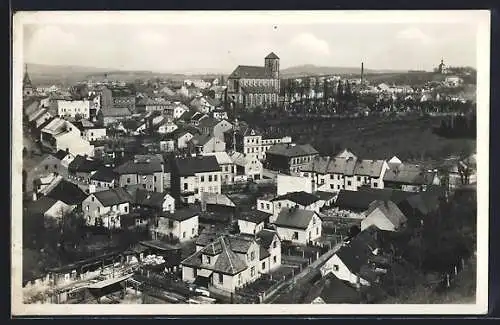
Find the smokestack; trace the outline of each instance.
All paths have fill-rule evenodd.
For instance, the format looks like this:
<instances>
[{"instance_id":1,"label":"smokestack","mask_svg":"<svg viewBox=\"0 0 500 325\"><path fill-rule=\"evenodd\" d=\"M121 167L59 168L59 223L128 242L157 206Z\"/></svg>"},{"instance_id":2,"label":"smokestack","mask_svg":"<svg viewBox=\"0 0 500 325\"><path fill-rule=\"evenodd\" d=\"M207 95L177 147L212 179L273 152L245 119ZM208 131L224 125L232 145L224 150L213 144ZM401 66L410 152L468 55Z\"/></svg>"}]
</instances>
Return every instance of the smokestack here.
<instances>
[{"instance_id":1,"label":"smokestack","mask_svg":"<svg viewBox=\"0 0 500 325\"><path fill-rule=\"evenodd\" d=\"M361 66L361 84L363 84L364 74L364 64L362 61Z\"/></svg>"}]
</instances>

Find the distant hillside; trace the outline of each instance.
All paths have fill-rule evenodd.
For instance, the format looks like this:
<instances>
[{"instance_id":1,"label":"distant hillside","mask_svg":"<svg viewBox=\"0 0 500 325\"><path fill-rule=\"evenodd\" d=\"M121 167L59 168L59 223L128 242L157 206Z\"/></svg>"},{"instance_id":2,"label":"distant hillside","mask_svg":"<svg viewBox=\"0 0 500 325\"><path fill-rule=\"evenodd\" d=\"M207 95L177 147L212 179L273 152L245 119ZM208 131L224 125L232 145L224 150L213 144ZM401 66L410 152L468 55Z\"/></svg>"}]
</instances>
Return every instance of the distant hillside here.
<instances>
[{"instance_id":1,"label":"distant hillside","mask_svg":"<svg viewBox=\"0 0 500 325\"><path fill-rule=\"evenodd\" d=\"M288 78L305 76L324 75L360 75L360 67L325 67L309 64L307 65L295 66L283 69L280 71L280 75L284 78ZM365 73L373 74L378 73L387 73L408 72L403 70L380 70L364 69Z\"/></svg>"}]
</instances>

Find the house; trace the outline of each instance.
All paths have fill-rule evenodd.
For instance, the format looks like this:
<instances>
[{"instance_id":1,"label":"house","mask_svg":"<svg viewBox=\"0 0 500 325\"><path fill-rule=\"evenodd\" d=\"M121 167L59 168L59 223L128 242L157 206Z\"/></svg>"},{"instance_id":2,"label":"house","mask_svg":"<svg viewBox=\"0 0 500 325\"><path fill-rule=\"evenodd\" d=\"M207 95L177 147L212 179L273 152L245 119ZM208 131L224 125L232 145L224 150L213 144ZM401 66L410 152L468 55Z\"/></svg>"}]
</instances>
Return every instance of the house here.
<instances>
[{"instance_id":1,"label":"house","mask_svg":"<svg viewBox=\"0 0 500 325\"><path fill-rule=\"evenodd\" d=\"M398 231L405 227L407 219L401 211L396 204L391 201L375 201L370 204L369 209L365 213L365 218L361 222L361 231L362 231L372 226L374 226L381 230L388 231Z\"/></svg>"},{"instance_id":2,"label":"house","mask_svg":"<svg viewBox=\"0 0 500 325\"><path fill-rule=\"evenodd\" d=\"M313 193L315 190L316 184L308 178L299 176L293 176L281 174L278 174L276 178L277 188L277 195L283 195L292 192L298 192L303 191L309 193Z\"/></svg>"},{"instance_id":3,"label":"house","mask_svg":"<svg viewBox=\"0 0 500 325\"><path fill-rule=\"evenodd\" d=\"M269 258L267 251L263 259L261 255L261 247L255 239L247 236L227 235L222 235L217 237L210 243L181 262L182 270L182 280L186 282L196 283L209 289L213 288L231 293L245 285L256 281L262 274L267 271L266 262ZM261 271L264 266L264 272Z\"/></svg>"},{"instance_id":4,"label":"house","mask_svg":"<svg viewBox=\"0 0 500 325\"><path fill-rule=\"evenodd\" d=\"M262 163L258 159L255 155L246 155L242 153L234 151L230 154L230 158L235 166L236 170L234 175L239 177L244 176L243 179L247 179L258 180L262 179L263 169Z\"/></svg>"},{"instance_id":5,"label":"house","mask_svg":"<svg viewBox=\"0 0 500 325\"><path fill-rule=\"evenodd\" d=\"M63 100L57 100L57 114L61 117L69 117L73 118L80 117L86 119L90 119L90 114L91 102L88 100L69 100L71 101Z\"/></svg>"},{"instance_id":6,"label":"house","mask_svg":"<svg viewBox=\"0 0 500 325\"><path fill-rule=\"evenodd\" d=\"M192 152L198 154L208 153L223 152L225 151L225 142L212 135L202 134L200 135L195 135L188 143L188 147L192 148Z\"/></svg>"},{"instance_id":7,"label":"house","mask_svg":"<svg viewBox=\"0 0 500 325\"><path fill-rule=\"evenodd\" d=\"M167 134L172 132L179 128L178 127L173 121L172 121L168 119L165 119L163 123L161 123L158 127L158 133L163 134Z\"/></svg>"},{"instance_id":8,"label":"house","mask_svg":"<svg viewBox=\"0 0 500 325\"><path fill-rule=\"evenodd\" d=\"M74 205L69 205L59 200L49 197L45 196L36 201L30 202L26 205L26 210L27 216L32 216L38 218L38 217L43 218L43 221L46 228L51 228L55 226L59 226L64 216L68 214L77 207Z\"/></svg>"},{"instance_id":9,"label":"house","mask_svg":"<svg viewBox=\"0 0 500 325\"><path fill-rule=\"evenodd\" d=\"M218 120L214 118L210 117L206 117L199 122L198 127L201 131L201 134L212 135L223 141L224 141L224 133L232 129L233 127L231 123L226 120Z\"/></svg>"},{"instance_id":10,"label":"house","mask_svg":"<svg viewBox=\"0 0 500 325\"><path fill-rule=\"evenodd\" d=\"M28 193L36 189L35 181L40 178L45 176L52 175L56 173L65 176L68 174L67 167L64 167L61 163L60 155L44 154L36 165L30 168L23 169L25 175L24 180L24 184L23 191L28 192Z\"/></svg>"},{"instance_id":11,"label":"house","mask_svg":"<svg viewBox=\"0 0 500 325\"><path fill-rule=\"evenodd\" d=\"M176 148L181 149L188 148L188 144L193 138L196 134L196 133L187 130L181 129L175 129L171 134L172 137L176 143Z\"/></svg>"},{"instance_id":12,"label":"house","mask_svg":"<svg viewBox=\"0 0 500 325\"><path fill-rule=\"evenodd\" d=\"M360 293L353 285L346 281L341 280L331 273L328 273L317 282L312 285L302 303L315 304L358 304L362 302Z\"/></svg>"},{"instance_id":13,"label":"house","mask_svg":"<svg viewBox=\"0 0 500 325\"><path fill-rule=\"evenodd\" d=\"M211 98L212 97L206 96L202 96L204 97L197 97L193 99L190 103L190 106L194 108L200 112L207 114L220 107L221 104L219 100Z\"/></svg>"},{"instance_id":14,"label":"house","mask_svg":"<svg viewBox=\"0 0 500 325\"><path fill-rule=\"evenodd\" d=\"M200 195L201 211L210 213L212 212L216 214L221 216L223 215L229 217L230 219L234 216L236 209L236 205L233 201L228 195L215 193L202 192Z\"/></svg>"},{"instance_id":15,"label":"house","mask_svg":"<svg viewBox=\"0 0 500 325\"><path fill-rule=\"evenodd\" d=\"M301 145L290 143L286 144L276 144L272 146L267 150L266 155L265 168L287 174L289 175L299 173L301 168L308 164L318 155L318 151L308 144Z\"/></svg>"},{"instance_id":16,"label":"house","mask_svg":"<svg viewBox=\"0 0 500 325\"><path fill-rule=\"evenodd\" d=\"M265 224L269 222L271 214L257 210L250 211L241 211L237 217L237 222L240 233L247 234L255 235L264 229Z\"/></svg>"},{"instance_id":17,"label":"house","mask_svg":"<svg viewBox=\"0 0 500 325\"><path fill-rule=\"evenodd\" d=\"M318 212L320 212L320 210L323 206L319 198L315 195L302 191L298 192L290 192L286 194L275 197L269 200L257 199L257 208L261 211L271 214L271 222L274 222L282 209L287 208L297 207L304 210L308 210Z\"/></svg>"},{"instance_id":18,"label":"house","mask_svg":"<svg viewBox=\"0 0 500 325\"><path fill-rule=\"evenodd\" d=\"M440 182L437 174L437 170L427 170L421 166L416 164L402 163L388 163L388 168L383 177L384 186L395 189L400 189L406 191L412 192L425 191L426 188L431 185L439 185Z\"/></svg>"},{"instance_id":19,"label":"house","mask_svg":"<svg viewBox=\"0 0 500 325\"><path fill-rule=\"evenodd\" d=\"M41 129L40 140L43 145L51 149L68 151L76 156L77 154L93 156L94 152L94 147L86 140L82 138L79 129L74 125L68 121L56 117Z\"/></svg>"},{"instance_id":20,"label":"house","mask_svg":"<svg viewBox=\"0 0 500 325\"><path fill-rule=\"evenodd\" d=\"M121 188L116 188L108 190L92 193L82 202L82 209L86 225L91 226L102 226L108 228L121 228L120 219L120 215L127 215L130 211L130 203L133 199L125 189Z\"/></svg>"},{"instance_id":21,"label":"house","mask_svg":"<svg viewBox=\"0 0 500 325\"><path fill-rule=\"evenodd\" d=\"M204 192L215 193L221 193L221 176L222 172L215 156L195 156L197 157L176 158L174 162L174 169L172 175L172 189L180 199L182 201L186 203L193 203L197 200L200 200L200 193Z\"/></svg>"},{"instance_id":22,"label":"house","mask_svg":"<svg viewBox=\"0 0 500 325\"><path fill-rule=\"evenodd\" d=\"M323 209L328 208L329 208L334 205L335 200L337 197L337 193L328 192L320 191L316 191L312 193L319 199L319 205L323 207Z\"/></svg>"},{"instance_id":23,"label":"house","mask_svg":"<svg viewBox=\"0 0 500 325\"><path fill-rule=\"evenodd\" d=\"M108 108L102 108L97 115L97 118L100 123L106 127L110 125L129 118L132 114L128 107L112 107Z\"/></svg>"},{"instance_id":24,"label":"house","mask_svg":"<svg viewBox=\"0 0 500 325\"><path fill-rule=\"evenodd\" d=\"M312 161L301 168L300 172L301 176L311 179L316 185L317 190L331 192L337 192L343 189L350 190L357 190L362 186L369 186L373 188L384 188L383 178L387 169L389 168L387 163L383 160L377 160L359 159L349 151L346 150L335 157L315 157Z\"/></svg>"},{"instance_id":25,"label":"house","mask_svg":"<svg viewBox=\"0 0 500 325\"><path fill-rule=\"evenodd\" d=\"M270 272L280 267L281 265L281 239L276 231L268 229L263 229L255 235L257 243L261 246L261 252L260 256L263 261L261 264L261 268L264 273ZM263 258L267 255L269 256L264 259Z\"/></svg>"},{"instance_id":26,"label":"house","mask_svg":"<svg viewBox=\"0 0 500 325\"><path fill-rule=\"evenodd\" d=\"M57 176L50 184L37 193L34 194L34 201L44 197L49 197L53 199L61 201L67 205L74 206L79 206L82 202L88 195L85 193L76 185L63 179L62 176Z\"/></svg>"},{"instance_id":27,"label":"house","mask_svg":"<svg viewBox=\"0 0 500 325\"><path fill-rule=\"evenodd\" d=\"M374 238L374 233L370 227L361 232L355 237L342 245L339 249L320 269L322 276L332 273L339 279L347 282L357 287L366 286L371 286L372 278L375 272L367 272L366 266L373 263L374 256L381 255L378 241ZM383 274L384 268L378 268L381 271ZM375 273L375 278L378 276Z\"/></svg>"},{"instance_id":28,"label":"house","mask_svg":"<svg viewBox=\"0 0 500 325\"><path fill-rule=\"evenodd\" d=\"M144 190L137 186L131 186L127 188L127 192L129 193L132 198L131 205L132 203L133 208L138 208L147 210L151 211L155 213L162 212L167 212L174 213L175 209L175 199L169 194L165 192L156 192Z\"/></svg>"},{"instance_id":29,"label":"house","mask_svg":"<svg viewBox=\"0 0 500 325\"><path fill-rule=\"evenodd\" d=\"M192 112L192 114L187 114L189 124L193 126L198 127L203 119L205 119L209 117L208 115L200 112Z\"/></svg>"},{"instance_id":30,"label":"house","mask_svg":"<svg viewBox=\"0 0 500 325\"><path fill-rule=\"evenodd\" d=\"M261 147L262 135L254 129L246 126L241 126L239 122L236 121L233 130L229 130L224 133L224 140L226 143L226 149L231 150L248 155L256 156L258 158L261 154Z\"/></svg>"},{"instance_id":31,"label":"house","mask_svg":"<svg viewBox=\"0 0 500 325\"><path fill-rule=\"evenodd\" d=\"M121 187L126 187L132 185L140 185L147 190L157 192L162 192L169 187L166 181L168 180L170 175L168 167L165 163L162 155L158 154L148 154L146 155L135 155L134 158L129 160L115 168L114 171L118 176L118 185Z\"/></svg>"},{"instance_id":32,"label":"house","mask_svg":"<svg viewBox=\"0 0 500 325\"><path fill-rule=\"evenodd\" d=\"M111 167L102 166L96 171L92 173L90 177L89 192L91 193L105 190L110 189L115 187L118 176Z\"/></svg>"},{"instance_id":33,"label":"house","mask_svg":"<svg viewBox=\"0 0 500 325\"><path fill-rule=\"evenodd\" d=\"M158 218L156 218L156 224L151 230L153 238L177 239L182 242L190 240L197 236L198 236L200 210L197 208L192 206L189 207L178 209L174 212L165 211L160 214Z\"/></svg>"},{"instance_id":34,"label":"house","mask_svg":"<svg viewBox=\"0 0 500 325\"><path fill-rule=\"evenodd\" d=\"M213 118L219 120L226 120L228 119L228 115L226 111L222 109L216 109L211 112Z\"/></svg>"},{"instance_id":35,"label":"house","mask_svg":"<svg viewBox=\"0 0 500 325\"><path fill-rule=\"evenodd\" d=\"M463 82L463 81L464 80L457 76L447 76L444 82L446 86L451 87L456 87L460 86Z\"/></svg>"},{"instance_id":36,"label":"house","mask_svg":"<svg viewBox=\"0 0 500 325\"><path fill-rule=\"evenodd\" d=\"M98 160L91 159L85 156L77 155L71 162L68 167L68 173L69 177L73 178L79 181L82 181L89 184L91 175L99 169L103 167L102 162Z\"/></svg>"},{"instance_id":37,"label":"house","mask_svg":"<svg viewBox=\"0 0 500 325\"><path fill-rule=\"evenodd\" d=\"M113 108L126 108L131 112L135 112L136 110L136 100L135 96L131 94L128 90L116 89L112 89L112 102Z\"/></svg>"},{"instance_id":38,"label":"house","mask_svg":"<svg viewBox=\"0 0 500 325\"><path fill-rule=\"evenodd\" d=\"M282 208L273 224L275 225L278 234L281 240L287 240L299 244L304 245L321 237L322 233L322 222L317 212L308 210L301 209L297 207L290 208Z\"/></svg>"},{"instance_id":39,"label":"house","mask_svg":"<svg viewBox=\"0 0 500 325\"><path fill-rule=\"evenodd\" d=\"M105 139L107 135L106 132L106 128L104 127L100 127L96 126L91 122L87 120L81 120L77 122L74 122L74 125L80 130L82 138L90 142L95 142L93 141Z\"/></svg>"},{"instance_id":40,"label":"house","mask_svg":"<svg viewBox=\"0 0 500 325\"><path fill-rule=\"evenodd\" d=\"M273 145L278 144L287 144L292 143L292 138L288 136L280 137L272 136L268 134L264 134L261 138L261 142L260 140L261 145L260 150L258 156L259 159L263 160L265 159L267 150L269 150Z\"/></svg>"},{"instance_id":41,"label":"house","mask_svg":"<svg viewBox=\"0 0 500 325\"><path fill-rule=\"evenodd\" d=\"M221 168L221 176L222 178L221 185L228 185L233 184L234 180L234 176L236 175L236 166L230 156L224 150L219 152L205 152L201 155L208 156L215 156L217 162Z\"/></svg>"},{"instance_id":42,"label":"house","mask_svg":"<svg viewBox=\"0 0 500 325\"><path fill-rule=\"evenodd\" d=\"M40 125L47 121L53 117L51 113L47 109L43 108L42 108L35 110L30 114L27 116L28 120L29 123L34 127L38 129Z\"/></svg>"},{"instance_id":43,"label":"house","mask_svg":"<svg viewBox=\"0 0 500 325\"><path fill-rule=\"evenodd\" d=\"M159 148L161 152L174 152L176 149L176 140L172 139L171 136L167 135L168 136L161 137L159 140Z\"/></svg>"},{"instance_id":44,"label":"house","mask_svg":"<svg viewBox=\"0 0 500 325\"><path fill-rule=\"evenodd\" d=\"M167 112L169 111L173 112L171 114L174 120L177 119L179 119L184 113L189 112L189 108L185 105L180 103L181 102L176 102L167 108Z\"/></svg>"}]
</instances>

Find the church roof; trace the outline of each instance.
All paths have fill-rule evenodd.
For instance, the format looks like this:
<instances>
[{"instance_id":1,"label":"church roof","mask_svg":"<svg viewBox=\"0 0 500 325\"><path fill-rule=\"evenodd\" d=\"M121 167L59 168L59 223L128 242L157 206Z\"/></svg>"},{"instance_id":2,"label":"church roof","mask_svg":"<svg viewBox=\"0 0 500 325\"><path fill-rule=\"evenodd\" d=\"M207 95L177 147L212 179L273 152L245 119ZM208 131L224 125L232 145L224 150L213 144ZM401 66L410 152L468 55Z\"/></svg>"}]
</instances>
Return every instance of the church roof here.
<instances>
[{"instance_id":1,"label":"church roof","mask_svg":"<svg viewBox=\"0 0 500 325\"><path fill-rule=\"evenodd\" d=\"M26 67L26 70L24 74L23 81L23 86L26 87L32 87L32 84Z\"/></svg>"},{"instance_id":2,"label":"church roof","mask_svg":"<svg viewBox=\"0 0 500 325\"><path fill-rule=\"evenodd\" d=\"M265 79L270 77L266 74L266 70L265 67L255 66L251 66L239 65L231 74L229 77L231 79L238 79L242 78L249 79Z\"/></svg>"},{"instance_id":3,"label":"church roof","mask_svg":"<svg viewBox=\"0 0 500 325\"><path fill-rule=\"evenodd\" d=\"M279 57L273 52L272 52L266 56L265 59L279 59Z\"/></svg>"}]
</instances>

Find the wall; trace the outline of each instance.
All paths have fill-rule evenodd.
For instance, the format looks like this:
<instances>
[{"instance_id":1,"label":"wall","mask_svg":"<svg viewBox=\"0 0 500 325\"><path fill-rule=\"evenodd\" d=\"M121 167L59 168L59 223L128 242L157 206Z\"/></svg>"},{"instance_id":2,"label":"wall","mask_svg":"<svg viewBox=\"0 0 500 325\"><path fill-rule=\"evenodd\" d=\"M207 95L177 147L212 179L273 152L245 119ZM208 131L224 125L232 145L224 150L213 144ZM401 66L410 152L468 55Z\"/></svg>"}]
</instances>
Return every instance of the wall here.
<instances>
[{"instance_id":1,"label":"wall","mask_svg":"<svg viewBox=\"0 0 500 325\"><path fill-rule=\"evenodd\" d=\"M113 188L114 188L114 181L110 182L107 182L95 180L90 180L90 185L94 186L93 187L93 191L91 191L91 193L96 192L107 190ZM90 186L89 189L90 191Z\"/></svg>"},{"instance_id":2,"label":"wall","mask_svg":"<svg viewBox=\"0 0 500 325\"><path fill-rule=\"evenodd\" d=\"M78 114L87 120L90 116L90 102L87 100L75 100L71 101L63 100L57 100L57 111L59 116L69 116L74 117Z\"/></svg>"},{"instance_id":3,"label":"wall","mask_svg":"<svg viewBox=\"0 0 500 325\"><path fill-rule=\"evenodd\" d=\"M131 174L123 174L119 176L119 186L123 187L127 185L135 185L137 184L142 185L145 190L157 192L163 192L164 186L163 180L164 176L162 172L156 172L152 174L143 175Z\"/></svg>"},{"instance_id":4,"label":"wall","mask_svg":"<svg viewBox=\"0 0 500 325\"><path fill-rule=\"evenodd\" d=\"M274 214L274 206L272 201L261 199L257 199L257 210L272 214Z\"/></svg>"},{"instance_id":5,"label":"wall","mask_svg":"<svg viewBox=\"0 0 500 325\"><path fill-rule=\"evenodd\" d=\"M182 280L186 282L193 282L195 279L194 275L193 268L185 266L182 266Z\"/></svg>"},{"instance_id":6,"label":"wall","mask_svg":"<svg viewBox=\"0 0 500 325\"><path fill-rule=\"evenodd\" d=\"M162 210L164 211L168 211L172 213L175 211L175 200L172 196L168 195L166 195L165 199L162 205Z\"/></svg>"},{"instance_id":7,"label":"wall","mask_svg":"<svg viewBox=\"0 0 500 325\"><path fill-rule=\"evenodd\" d=\"M264 227L264 222L257 224L253 222L248 221L239 219L238 221L238 225L241 233L250 234L254 235L255 234L261 231Z\"/></svg>"},{"instance_id":8,"label":"wall","mask_svg":"<svg viewBox=\"0 0 500 325\"><path fill-rule=\"evenodd\" d=\"M307 243L306 230L287 228L277 226L277 232L281 239L284 240L288 240L298 244L303 244L305 245ZM298 239L292 239L293 237L294 232L298 232Z\"/></svg>"},{"instance_id":9,"label":"wall","mask_svg":"<svg viewBox=\"0 0 500 325\"><path fill-rule=\"evenodd\" d=\"M185 241L190 240L197 236L198 236L199 223L199 219L198 215L188 219L181 222L180 228L179 239L181 241ZM186 236L184 238L184 234L185 232Z\"/></svg>"},{"instance_id":10,"label":"wall","mask_svg":"<svg viewBox=\"0 0 500 325\"><path fill-rule=\"evenodd\" d=\"M221 140L224 140L224 132L228 131L232 129L232 124L225 120L222 121L214 126L213 133L213 135L217 138Z\"/></svg>"},{"instance_id":11,"label":"wall","mask_svg":"<svg viewBox=\"0 0 500 325\"><path fill-rule=\"evenodd\" d=\"M224 152L226 147L226 146L225 142L216 137L213 137L203 146L202 151L203 153L220 152Z\"/></svg>"},{"instance_id":12,"label":"wall","mask_svg":"<svg viewBox=\"0 0 500 325\"><path fill-rule=\"evenodd\" d=\"M28 193L34 190L33 185L33 181L41 177L47 176L54 173L58 173L64 177L66 177L68 173L68 170L62 166L60 161L56 157L49 155L37 165L33 168L29 170L26 170L26 176L25 189Z\"/></svg>"},{"instance_id":13,"label":"wall","mask_svg":"<svg viewBox=\"0 0 500 325\"><path fill-rule=\"evenodd\" d=\"M186 148L187 148L188 144L188 143L193 137L193 135L189 133L187 133L182 136L178 138L177 142L177 146L179 149Z\"/></svg>"},{"instance_id":14,"label":"wall","mask_svg":"<svg viewBox=\"0 0 500 325\"><path fill-rule=\"evenodd\" d=\"M56 137L56 149L65 151L68 149L71 154L76 155L87 155L90 157L94 157L94 146L90 145L90 143L82 138L81 139L80 132L75 128L77 130L72 130L62 135Z\"/></svg>"},{"instance_id":15,"label":"wall","mask_svg":"<svg viewBox=\"0 0 500 325\"><path fill-rule=\"evenodd\" d=\"M323 276L324 276L331 272L338 278L341 280L347 281L355 285L359 279L360 285L369 285L369 282L359 277L351 272L338 256L339 255L335 254L322 266L320 270ZM338 265L338 269L336 272L333 266Z\"/></svg>"},{"instance_id":16,"label":"wall","mask_svg":"<svg viewBox=\"0 0 500 325\"><path fill-rule=\"evenodd\" d=\"M234 164L220 164L222 170L221 174L222 180L221 184L229 184L227 185L233 184L234 180L234 176L236 171L236 168Z\"/></svg>"},{"instance_id":17,"label":"wall","mask_svg":"<svg viewBox=\"0 0 500 325\"><path fill-rule=\"evenodd\" d=\"M367 228L372 225L375 225L378 229L388 231L395 231L395 228L393 224L389 221L385 215L381 210L377 208L364 219L361 222L361 231L365 230Z\"/></svg>"},{"instance_id":18,"label":"wall","mask_svg":"<svg viewBox=\"0 0 500 325\"><path fill-rule=\"evenodd\" d=\"M277 194L278 196L286 194L290 192L304 191L308 193L313 193L313 186L311 180L312 179L293 176L277 174Z\"/></svg>"},{"instance_id":19,"label":"wall","mask_svg":"<svg viewBox=\"0 0 500 325\"><path fill-rule=\"evenodd\" d=\"M106 138L106 128L94 128L90 129L86 129L83 133L83 138L88 141L93 141Z\"/></svg>"},{"instance_id":20,"label":"wall","mask_svg":"<svg viewBox=\"0 0 500 325\"><path fill-rule=\"evenodd\" d=\"M101 202L97 200L94 195L89 195L82 203L82 208L86 224L90 226L94 226L97 218L111 211L117 211L117 214L126 214L130 212L130 207L128 202L120 204L117 206L112 206L104 207ZM108 225L107 219L103 220L103 224L106 228ZM119 223L119 217L118 219L118 225Z\"/></svg>"}]
</instances>

